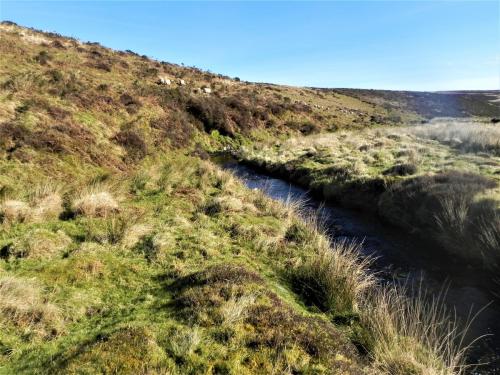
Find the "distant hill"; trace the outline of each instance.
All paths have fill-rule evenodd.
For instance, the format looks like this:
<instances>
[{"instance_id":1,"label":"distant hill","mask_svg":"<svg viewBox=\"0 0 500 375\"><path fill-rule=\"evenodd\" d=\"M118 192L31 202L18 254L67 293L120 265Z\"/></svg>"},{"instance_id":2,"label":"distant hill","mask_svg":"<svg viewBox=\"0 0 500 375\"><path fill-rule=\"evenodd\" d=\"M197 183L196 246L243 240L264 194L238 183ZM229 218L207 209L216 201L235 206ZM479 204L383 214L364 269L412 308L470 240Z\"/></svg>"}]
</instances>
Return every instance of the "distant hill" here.
<instances>
[{"instance_id":1,"label":"distant hill","mask_svg":"<svg viewBox=\"0 0 500 375\"><path fill-rule=\"evenodd\" d=\"M496 117L500 117L500 91L456 91L434 92L401 91L379 90L348 89L336 89L333 91L355 97L363 101L387 108L413 112L425 118L442 117L469 117L473 116Z\"/></svg>"}]
</instances>

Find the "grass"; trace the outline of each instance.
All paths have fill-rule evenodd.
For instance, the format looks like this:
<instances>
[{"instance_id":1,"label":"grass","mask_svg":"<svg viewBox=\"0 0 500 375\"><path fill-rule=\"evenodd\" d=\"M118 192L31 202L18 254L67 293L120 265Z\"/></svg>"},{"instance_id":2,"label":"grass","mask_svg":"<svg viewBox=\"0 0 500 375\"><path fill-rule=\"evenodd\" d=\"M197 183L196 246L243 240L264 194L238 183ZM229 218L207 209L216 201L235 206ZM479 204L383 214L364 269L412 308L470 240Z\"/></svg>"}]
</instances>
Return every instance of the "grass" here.
<instances>
[{"instance_id":1,"label":"grass","mask_svg":"<svg viewBox=\"0 0 500 375\"><path fill-rule=\"evenodd\" d=\"M354 242L345 241L334 242L329 246L321 246L316 254L294 269L292 277L294 282L305 298L323 311L328 311L340 315L348 315L358 311L359 303L364 297L365 293L375 284L376 280L369 270L371 262L370 258L361 258L359 254L360 246Z\"/></svg>"},{"instance_id":2,"label":"grass","mask_svg":"<svg viewBox=\"0 0 500 375\"><path fill-rule=\"evenodd\" d=\"M413 298L408 298L401 287L388 287L374 290L368 298L369 303L362 310L361 319L365 326L369 327L368 335L365 339L368 347L370 347L375 366L383 372L393 374L466 374L466 368L464 358L467 349L456 344L463 342L465 331L461 329L443 305L440 297L427 296L421 289Z\"/></svg>"},{"instance_id":3,"label":"grass","mask_svg":"<svg viewBox=\"0 0 500 375\"><path fill-rule=\"evenodd\" d=\"M497 126L482 122L466 120L450 119L445 121L434 121L433 123L423 126L418 126L412 129L415 134L420 137L432 139L447 144L464 152L470 152L474 153L481 152L489 153L496 156L500 156L500 131Z\"/></svg>"},{"instance_id":4,"label":"grass","mask_svg":"<svg viewBox=\"0 0 500 375\"><path fill-rule=\"evenodd\" d=\"M475 153L458 151L448 145L421 136L422 127L401 127L392 129L386 128L368 129L361 131L344 131L289 139L283 142L263 142L241 148L237 153L242 160L305 186L327 199L355 208L376 213L389 222L410 232L419 234L440 243L451 255L476 264L494 268L500 264L500 256L497 246L500 240L498 217L500 197L498 170L499 160L493 153ZM492 131L490 126L477 124L478 132ZM494 130L490 135L491 144L496 143ZM432 131L434 125L429 125L428 133ZM479 147L483 150L490 146Z\"/></svg>"},{"instance_id":5,"label":"grass","mask_svg":"<svg viewBox=\"0 0 500 375\"><path fill-rule=\"evenodd\" d=\"M122 193L119 212L110 211L108 215L83 215L54 217L44 222L26 222L2 228L1 239L12 249L31 250L30 239L43 233L44 240L35 242L42 257L9 257L2 260L0 273L9 292L3 293L2 309L19 318L3 320L0 341L4 350L0 362L6 371L33 373L117 371L123 373L194 373L213 371L245 373L266 372L360 373L377 370L385 360L373 350L373 360L356 349L351 337L368 337L374 328L362 316L368 305L375 309L369 297L377 282L368 269L370 261L359 257L356 244L330 241L318 227L318 222L306 219L298 204L292 201L280 203L245 189L238 180L207 161L169 154L162 158L147 160L125 179L121 176L110 177L109 186L133 186L129 193ZM222 204L219 211L206 210L208 203L238 199L238 209ZM55 245L47 246L54 236L64 236L64 248L46 255L42 250L55 249ZM439 364L444 353L432 348ZM63 191L88 191L66 186ZM431 366L422 360L420 366ZM142 178L137 184L137 172Z\"/></svg>"},{"instance_id":6,"label":"grass","mask_svg":"<svg viewBox=\"0 0 500 375\"><path fill-rule=\"evenodd\" d=\"M416 373L457 373L463 358L449 362L449 352L457 353L445 336L430 342L410 325L428 311L415 309L390 310L384 330L373 320L387 309L387 296L395 306L410 306L402 294L392 297L369 271L370 260L359 256L356 244L332 240L323 233L318 222L308 218L296 201L274 202L261 192L249 191L235 177L202 158L208 152L273 139L273 144L258 151L260 160L271 165L291 162L287 172L316 188L333 181L361 185L360 179L370 181L368 192L376 193L386 180L398 182L429 170L450 155L449 147L423 140L414 148L415 137L381 129L367 134L341 132L287 140L290 136L338 129L363 128L375 119L418 121L417 114L371 105L351 95L312 89L248 83L192 68L150 60L129 51L119 52L94 44L2 23L0 43L0 152L0 373L51 373L245 374L260 373L351 374L392 372L403 375L410 369ZM475 215L474 224L488 229L481 232L483 242L495 247L495 228L477 205L466 212ZM450 162L470 166L494 176L496 159L469 155ZM432 312L424 320L429 330L440 325L440 316ZM155 83L159 73L173 78L171 88ZM478 183L479 194L488 194L487 184ZM212 94L199 94L199 87L211 88ZM442 216L443 226L452 222ZM187 84L176 85L181 77Z\"/></svg>"}]
</instances>

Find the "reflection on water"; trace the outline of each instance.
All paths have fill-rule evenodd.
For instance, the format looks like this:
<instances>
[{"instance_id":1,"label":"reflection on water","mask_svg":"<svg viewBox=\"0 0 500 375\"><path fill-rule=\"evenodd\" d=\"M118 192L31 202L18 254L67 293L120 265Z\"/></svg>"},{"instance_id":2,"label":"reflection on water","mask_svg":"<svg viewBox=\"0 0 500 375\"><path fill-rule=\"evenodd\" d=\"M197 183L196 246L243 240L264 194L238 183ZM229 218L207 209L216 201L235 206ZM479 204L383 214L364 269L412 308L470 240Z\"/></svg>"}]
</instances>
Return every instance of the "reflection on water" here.
<instances>
[{"instance_id":1,"label":"reflection on water","mask_svg":"<svg viewBox=\"0 0 500 375\"><path fill-rule=\"evenodd\" d=\"M465 320L471 315L482 309L481 313L474 321L469 331L469 339L486 334L490 335L474 346L470 353L470 363L490 362L488 366L483 366L471 373L478 374L500 374L500 304L492 294L491 276L446 257L443 251L432 244L401 233L396 229L383 224L375 218L366 216L358 212L322 203L314 198L303 189L280 179L270 177L238 163L232 159L225 157L214 160L224 168L231 171L243 180L248 188L264 190L273 199L284 200L289 198L305 200L308 207L316 211L322 218L331 235L336 237L363 239L363 253L377 255L376 271L389 280L398 280L421 285L432 293L437 294L446 289L445 302L448 307L454 310L460 319Z\"/></svg>"}]
</instances>

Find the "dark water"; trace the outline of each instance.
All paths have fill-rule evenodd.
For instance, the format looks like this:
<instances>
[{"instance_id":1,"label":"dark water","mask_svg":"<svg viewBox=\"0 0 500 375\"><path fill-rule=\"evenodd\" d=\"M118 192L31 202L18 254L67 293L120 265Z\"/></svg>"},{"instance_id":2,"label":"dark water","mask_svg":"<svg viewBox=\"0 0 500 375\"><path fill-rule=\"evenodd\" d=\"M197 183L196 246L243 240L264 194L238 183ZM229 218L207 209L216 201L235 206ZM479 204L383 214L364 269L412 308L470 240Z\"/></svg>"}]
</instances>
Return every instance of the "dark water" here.
<instances>
[{"instance_id":1,"label":"dark water","mask_svg":"<svg viewBox=\"0 0 500 375\"><path fill-rule=\"evenodd\" d=\"M305 199L308 206L320 215L329 231L336 238L355 238L363 241L363 253L378 256L374 269L385 278L420 285L431 294L438 294L446 290L444 302L450 310L454 310L461 321L466 321L470 315L482 310L479 315L473 322L468 332L468 340L484 335L488 335L473 346L469 353L469 363L490 363L471 370L470 374L500 374L500 301L494 295L495 287L491 281L493 276L463 264L458 263L443 255L443 251L432 244L400 232L394 228L383 224L372 216L367 216L358 212L323 203L310 195L306 190L282 180L258 172L227 157L221 157L214 160L225 169L231 171L242 180L249 188L264 190L269 197L280 200L285 200L290 196L294 199ZM495 285L500 295L500 285Z\"/></svg>"}]
</instances>

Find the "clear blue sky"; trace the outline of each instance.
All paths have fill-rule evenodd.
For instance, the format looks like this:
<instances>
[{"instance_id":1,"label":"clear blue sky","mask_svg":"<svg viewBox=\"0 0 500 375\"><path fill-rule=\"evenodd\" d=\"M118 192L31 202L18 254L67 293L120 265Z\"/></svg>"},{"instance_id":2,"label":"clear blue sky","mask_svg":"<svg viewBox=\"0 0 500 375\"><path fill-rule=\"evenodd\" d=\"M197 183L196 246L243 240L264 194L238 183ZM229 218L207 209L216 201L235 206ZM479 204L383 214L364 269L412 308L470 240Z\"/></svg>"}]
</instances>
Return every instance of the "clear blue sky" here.
<instances>
[{"instance_id":1,"label":"clear blue sky","mask_svg":"<svg viewBox=\"0 0 500 375\"><path fill-rule=\"evenodd\" d=\"M0 0L0 19L13 21L19 24L75 37L85 41L97 41L104 45L121 50L129 49L161 60L195 66L246 80L308 86L427 90L470 89L500 89L500 1L465 1L315 2L110 2L41 2L14 2Z\"/></svg>"}]
</instances>

